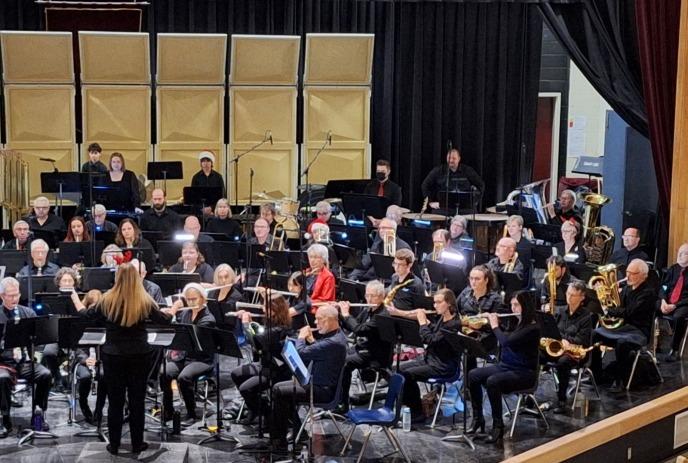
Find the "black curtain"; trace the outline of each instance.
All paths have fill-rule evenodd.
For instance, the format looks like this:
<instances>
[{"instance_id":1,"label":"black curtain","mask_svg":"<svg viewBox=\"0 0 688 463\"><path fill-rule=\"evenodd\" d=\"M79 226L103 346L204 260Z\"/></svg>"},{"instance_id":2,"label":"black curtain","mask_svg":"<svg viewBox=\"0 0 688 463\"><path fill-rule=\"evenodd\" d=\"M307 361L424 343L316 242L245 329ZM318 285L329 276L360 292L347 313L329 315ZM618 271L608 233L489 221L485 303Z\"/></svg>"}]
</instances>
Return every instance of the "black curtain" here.
<instances>
[{"instance_id":1,"label":"black curtain","mask_svg":"<svg viewBox=\"0 0 688 463\"><path fill-rule=\"evenodd\" d=\"M371 135L373 159L385 158L393 162L393 177L404 188L405 204L417 210L421 203L420 183L432 167L443 162L448 140L461 149L464 162L476 168L484 178L487 186L483 204L487 206L502 200L516 185L529 181L532 166L540 63L542 19L535 3L521 2L356 1L350 0L151 0L144 27L149 33L172 32L303 35L310 32L375 33L372 99ZM31 21L16 19L16 25L6 24L7 28L38 29L40 15L30 13ZM26 5L26 0L2 0L12 5Z\"/></svg>"}]
</instances>

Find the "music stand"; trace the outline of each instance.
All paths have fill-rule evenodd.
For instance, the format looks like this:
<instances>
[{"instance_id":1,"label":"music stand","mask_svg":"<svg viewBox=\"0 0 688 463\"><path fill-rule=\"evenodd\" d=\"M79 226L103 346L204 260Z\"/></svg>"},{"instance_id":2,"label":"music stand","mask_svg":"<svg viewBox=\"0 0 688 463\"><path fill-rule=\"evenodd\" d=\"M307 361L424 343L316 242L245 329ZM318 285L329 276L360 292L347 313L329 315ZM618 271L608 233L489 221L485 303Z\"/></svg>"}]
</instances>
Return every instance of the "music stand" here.
<instances>
[{"instance_id":1,"label":"music stand","mask_svg":"<svg viewBox=\"0 0 688 463\"><path fill-rule=\"evenodd\" d=\"M198 442L197 445L203 445L209 442L224 441L235 442L241 446L241 442L236 438L222 433L223 428L221 407L220 404L221 399L220 386L220 373L219 356L223 355L235 358L242 358L242 353L235 336L232 332L215 328L200 327L193 325L201 345L204 352L214 352L214 368L216 384L216 429L206 426L210 435Z\"/></svg>"},{"instance_id":2,"label":"music stand","mask_svg":"<svg viewBox=\"0 0 688 463\"><path fill-rule=\"evenodd\" d=\"M85 179L88 174L83 174L79 172L58 172L41 172L40 176L42 193L52 193L57 195L59 214L61 217L63 206L63 193L82 193L82 178Z\"/></svg>"},{"instance_id":3,"label":"music stand","mask_svg":"<svg viewBox=\"0 0 688 463\"><path fill-rule=\"evenodd\" d=\"M450 289L457 295L466 287L467 283L466 272L460 267L449 264L436 262L428 259L425 264L431 282Z\"/></svg>"},{"instance_id":4,"label":"music stand","mask_svg":"<svg viewBox=\"0 0 688 463\"><path fill-rule=\"evenodd\" d=\"M81 285L82 290L89 291L93 289L97 289L102 291L106 291L112 287L114 283L115 273L113 268L91 267L93 268L83 268L83 275Z\"/></svg>"},{"instance_id":5,"label":"music stand","mask_svg":"<svg viewBox=\"0 0 688 463\"><path fill-rule=\"evenodd\" d=\"M181 161L160 161L158 162L148 162L147 167L147 176L149 180L153 180L155 185L155 181L161 179L164 181L163 187L164 191L167 191L166 184L167 180L178 180L183 179L183 169Z\"/></svg>"},{"instance_id":6,"label":"music stand","mask_svg":"<svg viewBox=\"0 0 688 463\"><path fill-rule=\"evenodd\" d=\"M240 243L236 241L216 241L211 243L212 253L216 263L228 263L234 269L238 269L240 258Z\"/></svg>"},{"instance_id":7,"label":"music stand","mask_svg":"<svg viewBox=\"0 0 688 463\"><path fill-rule=\"evenodd\" d=\"M289 251L289 256L291 268L295 271L302 270L304 262L308 263L307 252L305 251Z\"/></svg>"},{"instance_id":8,"label":"music stand","mask_svg":"<svg viewBox=\"0 0 688 463\"><path fill-rule=\"evenodd\" d=\"M92 239L103 242L105 246L109 245L110 244L114 244L116 235L114 232L110 232L102 230L100 231L96 231Z\"/></svg>"},{"instance_id":9,"label":"music stand","mask_svg":"<svg viewBox=\"0 0 688 463\"><path fill-rule=\"evenodd\" d=\"M12 349L18 347L28 349L28 356L30 364L30 373L32 378L29 382L31 389L31 417L33 417L36 410L35 395L35 365L34 354L35 346L54 343L58 340L58 319L49 317L34 317L9 320L5 326L4 335L4 349ZM56 439L57 435L45 431L28 428L21 432L23 435L18 442L18 446L22 446L25 442L43 438Z\"/></svg>"},{"instance_id":10,"label":"music stand","mask_svg":"<svg viewBox=\"0 0 688 463\"><path fill-rule=\"evenodd\" d=\"M393 316L378 314L375 318L381 340L385 341L391 344L396 344L396 353L397 357L396 366L398 372L399 368L401 353L401 345L404 344L422 348L424 344L420 336L419 329L419 325L417 321Z\"/></svg>"},{"instance_id":11,"label":"music stand","mask_svg":"<svg viewBox=\"0 0 688 463\"><path fill-rule=\"evenodd\" d=\"M445 334L445 338L457 355L462 355L462 367L464 375L464 379L462 383L463 423L463 433L455 435L447 435L440 440L450 442L459 441L463 441L469 445L473 451L476 449L472 439L466 435L467 427L467 406L466 402L467 390L467 382L466 378L468 370L468 360L469 356L475 358L487 358L488 354L479 341L460 332L456 332L444 329L441 330Z\"/></svg>"},{"instance_id":12,"label":"music stand","mask_svg":"<svg viewBox=\"0 0 688 463\"><path fill-rule=\"evenodd\" d=\"M348 217L353 217L363 221L367 220L367 216L378 217L385 217L387 208L392 202L387 198L375 195L371 195L352 193L344 193L341 195L344 213Z\"/></svg>"},{"instance_id":13,"label":"music stand","mask_svg":"<svg viewBox=\"0 0 688 463\"><path fill-rule=\"evenodd\" d=\"M533 223L528 226L532 232L534 240L541 240L545 243L554 244L562 241L561 232L561 226L557 225L545 224L537 223Z\"/></svg>"},{"instance_id":14,"label":"music stand","mask_svg":"<svg viewBox=\"0 0 688 463\"><path fill-rule=\"evenodd\" d=\"M217 201L223 197L222 187L184 187L183 192L184 204L194 206L200 205L202 209L210 205L214 205Z\"/></svg>"},{"instance_id":15,"label":"music stand","mask_svg":"<svg viewBox=\"0 0 688 463\"><path fill-rule=\"evenodd\" d=\"M39 229L31 229L33 236L32 241L39 238L45 240L51 250L57 248L57 242L61 241L64 236L64 232L60 230L56 230L52 231Z\"/></svg>"},{"instance_id":16,"label":"music stand","mask_svg":"<svg viewBox=\"0 0 688 463\"><path fill-rule=\"evenodd\" d=\"M161 231L142 230L141 233L143 238L144 238L150 242L156 252L158 251L158 242L166 239L166 233Z\"/></svg>"},{"instance_id":17,"label":"music stand","mask_svg":"<svg viewBox=\"0 0 688 463\"><path fill-rule=\"evenodd\" d=\"M180 293L187 283L201 283L200 275L196 273L173 273L169 272L167 273L154 273L150 275L148 279L160 286L163 295L168 296L174 294Z\"/></svg>"},{"instance_id":18,"label":"music stand","mask_svg":"<svg viewBox=\"0 0 688 463\"><path fill-rule=\"evenodd\" d=\"M381 279L386 280L390 280L394 272L392 265L394 257L376 253L369 253L376 276Z\"/></svg>"},{"instance_id":19,"label":"music stand","mask_svg":"<svg viewBox=\"0 0 688 463\"><path fill-rule=\"evenodd\" d=\"M42 293L51 293L58 292L54 282L54 275L46 275L38 276L32 275L31 277L27 276L22 276L17 278L20 285L20 292L22 300L26 300L33 295L29 293L29 277L31 280L31 289L33 294L41 292Z\"/></svg>"},{"instance_id":20,"label":"music stand","mask_svg":"<svg viewBox=\"0 0 688 463\"><path fill-rule=\"evenodd\" d=\"M514 273L496 272L495 273L497 277L498 284L503 290L505 294L505 300L508 301L513 293L523 288L523 280Z\"/></svg>"},{"instance_id":21,"label":"music stand","mask_svg":"<svg viewBox=\"0 0 688 463\"><path fill-rule=\"evenodd\" d=\"M561 334L556 321L553 315L549 313L543 312L538 310L535 317L537 321L540 326L541 334L541 338L551 338L561 340L562 338Z\"/></svg>"},{"instance_id":22,"label":"music stand","mask_svg":"<svg viewBox=\"0 0 688 463\"><path fill-rule=\"evenodd\" d=\"M183 241L170 241L164 240L157 242L158 250L158 254L161 265L166 268L176 264L181 256L181 252L183 245Z\"/></svg>"},{"instance_id":23,"label":"music stand","mask_svg":"<svg viewBox=\"0 0 688 463\"><path fill-rule=\"evenodd\" d=\"M597 272L595 267L585 264L571 262L567 264L569 270L573 276L585 282L589 281Z\"/></svg>"},{"instance_id":24,"label":"music stand","mask_svg":"<svg viewBox=\"0 0 688 463\"><path fill-rule=\"evenodd\" d=\"M39 315L47 314L57 316L77 316L78 312L74 306L71 299L71 293L49 292L43 292L41 293L35 293L36 300L36 304L34 308L35 312Z\"/></svg>"},{"instance_id":25,"label":"music stand","mask_svg":"<svg viewBox=\"0 0 688 463\"><path fill-rule=\"evenodd\" d=\"M27 263L27 252L22 250L0 250L0 261L5 268L6 274L15 274L19 272Z\"/></svg>"},{"instance_id":26,"label":"music stand","mask_svg":"<svg viewBox=\"0 0 688 463\"><path fill-rule=\"evenodd\" d=\"M352 280L346 279L341 279L339 283L340 300L345 300L354 303L365 302L365 292L366 284Z\"/></svg>"},{"instance_id":27,"label":"music stand","mask_svg":"<svg viewBox=\"0 0 688 463\"><path fill-rule=\"evenodd\" d=\"M333 247L341 266L348 269L354 269L359 267L362 265L360 256L354 248L342 244L338 244L334 243Z\"/></svg>"},{"instance_id":28,"label":"music stand","mask_svg":"<svg viewBox=\"0 0 688 463\"><path fill-rule=\"evenodd\" d=\"M77 263L82 263L87 267L93 267L99 264L99 259L104 247L104 243L101 241L95 241L95 255L93 252L93 246L90 241L74 242L66 242L62 241L58 245L59 252L58 259L60 266L66 267L71 266Z\"/></svg>"},{"instance_id":29,"label":"music stand","mask_svg":"<svg viewBox=\"0 0 688 463\"><path fill-rule=\"evenodd\" d=\"M290 255L291 251L268 251L267 253L271 260L270 266L272 271L285 274L290 273L292 268L291 264Z\"/></svg>"}]
</instances>

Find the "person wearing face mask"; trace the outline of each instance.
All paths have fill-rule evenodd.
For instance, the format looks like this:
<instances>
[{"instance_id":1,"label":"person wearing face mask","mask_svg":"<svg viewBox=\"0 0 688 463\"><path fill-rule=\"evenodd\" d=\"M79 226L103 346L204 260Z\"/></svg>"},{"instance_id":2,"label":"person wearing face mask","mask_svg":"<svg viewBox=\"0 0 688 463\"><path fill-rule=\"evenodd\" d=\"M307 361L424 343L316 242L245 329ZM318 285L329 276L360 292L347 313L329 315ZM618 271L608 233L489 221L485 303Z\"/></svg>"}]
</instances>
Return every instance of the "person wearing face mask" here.
<instances>
[{"instance_id":1,"label":"person wearing face mask","mask_svg":"<svg viewBox=\"0 0 688 463\"><path fill-rule=\"evenodd\" d=\"M658 304L660 312L664 315L670 317L674 327L671 346L671 350L665 360L671 362L678 360L680 355L680 345L687 329L688 307L688 243L684 243L680 247L677 254L676 263L669 268L666 273L661 285Z\"/></svg>"},{"instance_id":2,"label":"person wearing face mask","mask_svg":"<svg viewBox=\"0 0 688 463\"><path fill-rule=\"evenodd\" d=\"M429 206L433 209L439 209L441 196L440 192L445 190L454 191L466 190L468 188L477 192L476 199L478 201L485 187L484 182L475 170L471 167L461 163L461 155L459 150L455 148L451 148L447 153L446 158L446 165L437 166L431 170L422 183L421 187L424 198L429 198Z\"/></svg>"},{"instance_id":3,"label":"person wearing face mask","mask_svg":"<svg viewBox=\"0 0 688 463\"><path fill-rule=\"evenodd\" d=\"M391 168L390 164L387 160L381 159L376 162L375 179L368 183L364 190L364 194L388 198L391 204L400 205L402 200L402 191L400 186L393 182L390 178Z\"/></svg>"},{"instance_id":4,"label":"person wearing face mask","mask_svg":"<svg viewBox=\"0 0 688 463\"><path fill-rule=\"evenodd\" d=\"M171 209L166 207L166 195L163 189L157 188L151 192L151 199L152 207L145 211L141 217L140 222L140 230L160 232L167 236L180 228L181 220L178 214Z\"/></svg>"}]
</instances>

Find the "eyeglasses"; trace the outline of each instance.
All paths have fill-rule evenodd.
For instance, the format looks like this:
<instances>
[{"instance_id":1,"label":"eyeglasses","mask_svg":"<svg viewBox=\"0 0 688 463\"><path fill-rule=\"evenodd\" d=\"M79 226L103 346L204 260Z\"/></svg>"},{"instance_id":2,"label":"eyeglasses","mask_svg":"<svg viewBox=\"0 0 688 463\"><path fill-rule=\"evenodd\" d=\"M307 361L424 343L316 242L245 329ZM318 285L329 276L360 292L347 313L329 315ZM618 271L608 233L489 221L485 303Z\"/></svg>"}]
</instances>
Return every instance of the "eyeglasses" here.
<instances>
[{"instance_id":1,"label":"eyeglasses","mask_svg":"<svg viewBox=\"0 0 688 463\"><path fill-rule=\"evenodd\" d=\"M634 238L639 238L639 236L631 235L622 235L622 238L629 238L627 239Z\"/></svg>"},{"instance_id":2,"label":"eyeglasses","mask_svg":"<svg viewBox=\"0 0 688 463\"><path fill-rule=\"evenodd\" d=\"M632 271L626 270L626 275L632 276L640 274L642 272L636 271Z\"/></svg>"}]
</instances>

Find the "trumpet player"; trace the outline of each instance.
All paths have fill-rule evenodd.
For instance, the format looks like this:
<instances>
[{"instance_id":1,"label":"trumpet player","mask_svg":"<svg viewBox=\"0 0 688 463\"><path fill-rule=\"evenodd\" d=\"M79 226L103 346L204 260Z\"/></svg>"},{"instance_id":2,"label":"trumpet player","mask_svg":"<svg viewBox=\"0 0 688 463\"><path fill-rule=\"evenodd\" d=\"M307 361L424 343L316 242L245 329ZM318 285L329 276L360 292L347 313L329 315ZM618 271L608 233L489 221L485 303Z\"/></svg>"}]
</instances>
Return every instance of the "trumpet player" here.
<instances>
[{"instance_id":1,"label":"trumpet player","mask_svg":"<svg viewBox=\"0 0 688 463\"><path fill-rule=\"evenodd\" d=\"M517 275L521 280L524 276L524 268L523 264L518 258L516 254L516 241L509 237L504 237L499 240L496 246L495 253L495 257L488 261L486 265L494 272L512 273Z\"/></svg>"},{"instance_id":2,"label":"trumpet player","mask_svg":"<svg viewBox=\"0 0 688 463\"><path fill-rule=\"evenodd\" d=\"M343 389L341 411L346 412L349 408L349 393L352 372L356 369L371 367L380 368L385 368L390 365L393 346L380 338L375 318L376 315L384 315L388 313L384 305L385 291L384 285L376 279L367 283L365 293L366 303L370 304L371 308L364 308L355 317L351 313L349 303L345 301L339 303L341 318L343 327L355 335L354 351L347 354L342 385Z\"/></svg>"},{"instance_id":3,"label":"trumpet player","mask_svg":"<svg viewBox=\"0 0 688 463\"><path fill-rule=\"evenodd\" d=\"M561 335L562 346L566 350L572 344L588 347L590 343L592 330L592 323L591 314L582 306L585 298L586 285L582 281L576 280L568 283L565 295L566 301L566 306L560 308L555 314L558 329ZM577 359L565 354L556 358L556 366L557 376L559 380L557 393L558 401L557 405L552 411L557 414L562 414L566 412L566 406L567 392L571 369L579 365L585 359Z\"/></svg>"},{"instance_id":4,"label":"trumpet player","mask_svg":"<svg viewBox=\"0 0 688 463\"><path fill-rule=\"evenodd\" d=\"M542 287L543 289L542 298L544 302L542 308L543 312L551 313L555 313L556 309L566 305L568 300L567 293L569 286L573 279L568 269L566 262L562 256L557 255L548 257L547 262L548 269L553 271L553 275L549 274L550 270L545 275ZM552 299L552 296L549 281L550 278L554 278L556 285L556 291L554 296L555 308L550 307Z\"/></svg>"},{"instance_id":5,"label":"trumpet player","mask_svg":"<svg viewBox=\"0 0 688 463\"><path fill-rule=\"evenodd\" d=\"M411 250L411 246L396 235L397 223L389 218L385 218L380 221L378 228L378 233L371 246L369 252L373 253L384 254L384 244L388 236L394 236L396 250L406 249ZM368 281L376 279L375 272L369 254L363 254L361 261L361 265L350 274L349 278L358 281Z\"/></svg>"},{"instance_id":6,"label":"trumpet player","mask_svg":"<svg viewBox=\"0 0 688 463\"><path fill-rule=\"evenodd\" d=\"M686 330L686 319L688 316L688 281L685 280L688 276L688 243L684 243L680 247L677 254L676 263L669 268L665 276L660 289L660 296L659 307L662 314L671 317L674 326L674 330L671 347L671 351L665 361L672 362L678 360L680 355L680 345Z\"/></svg>"},{"instance_id":7,"label":"trumpet player","mask_svg":"<svg viewBox=\"0 0 688 463\"><path fill-rule=\"evenodd\" d=\"M651 332L656 301L657 297L647 281L649 269L647 263L639 259L633 259L626 269L627 285L620 293L620 307L605 310L606 315L623 318L623 326L613 329L600 326L593 331L593 342L599 342L604 345L614 347L616 362L608 369L614 380L613 390L620 391L630 370L631 356L631 351L647 345ZM592 371L598 379L602 370L600 351L593 351L592 364Z\"/></svg>"}]
</instances>

